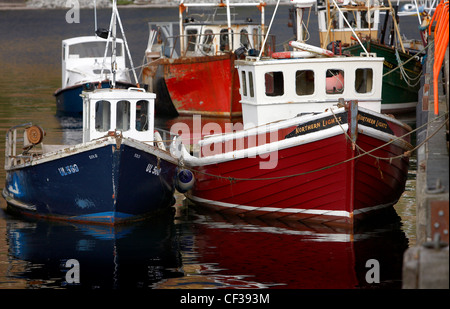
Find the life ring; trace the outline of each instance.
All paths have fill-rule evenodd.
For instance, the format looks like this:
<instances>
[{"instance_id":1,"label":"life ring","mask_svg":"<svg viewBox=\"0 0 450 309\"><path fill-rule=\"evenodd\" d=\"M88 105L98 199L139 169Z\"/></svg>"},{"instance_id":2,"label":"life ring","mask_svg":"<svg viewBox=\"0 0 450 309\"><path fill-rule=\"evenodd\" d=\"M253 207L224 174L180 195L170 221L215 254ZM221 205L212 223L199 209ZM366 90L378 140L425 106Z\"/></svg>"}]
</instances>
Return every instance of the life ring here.
<instances>
[{"instance_id":1,"label":"life ring","mask_svg":"<svg viewBox=\"0 0 450 309\"><path fill-rule=\"evenodd\" d=\"M166 148L161 137L160 133L156 130L154 132L154 139L156 143L157 147L163 150L166 150Z\"/></svg>"},{"instance_id":2,"label":"life ring","mask_svg":"<svg viewBox=\"0 0 450 309\"><path fill-rule=\"evenodd\" d=\"M308 51L286 51L284 52L276 52L272 54L272 58L277 59L281 59L300 58L309 58L314 57L317 55L313 53Z\"/></svg>"},{"instance_id":3,"label":"life ring","mask_svg":"<svg viewBox=\"0 0 450 309\"><path fill-rule=\"evenodd\" d=\"M307 44L295 41L290 41L289 44L292 47L300 49L304 51L307 51L321 55L329 57L334 57L335 55L331 51L314 46Z\"/></svg>"},{"instance_id":4,"label":"life ring","mask_svg":"<svg viewBox=\"0 0 450 309\"><path fill-rule=\"evenodd\" d=\"M26 131L26 136L29 142L33 144L34 145L36 145L42 142L44 135L45 137L45 133L44 131L41 127L37 125L33 125L33 126L27 128Z\"/></svg>"}]
</instances>

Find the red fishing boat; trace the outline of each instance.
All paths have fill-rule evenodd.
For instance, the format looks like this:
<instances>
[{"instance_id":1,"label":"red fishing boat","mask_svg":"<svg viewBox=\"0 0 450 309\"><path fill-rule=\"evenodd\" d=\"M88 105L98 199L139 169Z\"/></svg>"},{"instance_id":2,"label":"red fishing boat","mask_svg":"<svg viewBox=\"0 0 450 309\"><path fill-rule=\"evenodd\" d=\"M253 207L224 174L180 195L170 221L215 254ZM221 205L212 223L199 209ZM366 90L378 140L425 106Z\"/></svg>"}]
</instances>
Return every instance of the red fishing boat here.
<instances>
[{"instance_id":1,"label":"red fishing boat","mask_svg":"<svg viewBox=\"0 0 450 309\"><path fill-rule=\"evenodd\" d=\"M238 3L221 2L213 3L187 3L181 1L180 6L179 35L174 35L173 23L149 23L150 33L148 46L145 55L147 63L143 70L144 83L157 94L156 105L156 114L161 115L186 115L199 114L204 116L221 117L240 117L242 113L240 104L239 81L235 67L234 60L246 54L259 53L264 35L264 12L265 2L261 1ZM234 20L234 16L231 12L231 8L241 8L250 6L258 7L261 12L261 23L255 22L250 18L243 20ZM213 9L205 20L201 18L204 14L185 14L189 8ZM274 45L266 44L267 48L273 51ZM219 17L225 15L226 19Z\"/></svg>"},{"instance_id":2,"label":"red fishing boat","mask_svg":"<svg viewBox=\"0 0 450 309\"><path fill-rule=\"evenodd\" d=\"M343 56L280 59L276 54L276 58L248 58L236 61L240 82L241 101L243 112L243 130L203 137L193 148L193 153L189 153L182 143L184 131L172 150L173 154L182 158L184 164L194 171L196 181L193 189L186 194L194 203L245 216L255 216L310 220L348 225L352 225L361 219L394 205L404 191L408 170L408 151L412 150L409 134L412 130L409 126L391 117L380 113L383 64L383 59L369 54L365 57ZM291 46L300 47L304 45L291 42ZM307 46L310 51L317 49Z\"/></svg>"}]
</instances>

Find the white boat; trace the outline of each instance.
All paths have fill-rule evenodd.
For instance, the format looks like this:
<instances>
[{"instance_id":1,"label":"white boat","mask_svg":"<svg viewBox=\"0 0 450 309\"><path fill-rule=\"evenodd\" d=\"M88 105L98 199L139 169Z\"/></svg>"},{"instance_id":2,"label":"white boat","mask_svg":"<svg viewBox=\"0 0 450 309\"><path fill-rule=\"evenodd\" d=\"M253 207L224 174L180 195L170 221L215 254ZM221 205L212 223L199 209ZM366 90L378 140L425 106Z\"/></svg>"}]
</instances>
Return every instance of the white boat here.
<instances>
[{"instance_id":1,"label":"white boat","mask_svg":"<svg viewBox=\"0 0 450 309\"><path fill-rule=\"evenodd\" d=\"M82 102L80 95L83 90L98 88L100 83L102 89L110 87L113 72L111 58L110 40L97 35L95 36L83 36L66 39L62 41L62 86L53 94L56 98L57 112L63 114L77 116L81 116L82 110ZM116 41L116 51L114 69L116 77L116 87L122 88L135 87L137 82L133 84L130 77L130 69L126 67L126 53L124 39L117 38ZM107 31L103 37L108 37Z\"/></svg>"}]
</instances>

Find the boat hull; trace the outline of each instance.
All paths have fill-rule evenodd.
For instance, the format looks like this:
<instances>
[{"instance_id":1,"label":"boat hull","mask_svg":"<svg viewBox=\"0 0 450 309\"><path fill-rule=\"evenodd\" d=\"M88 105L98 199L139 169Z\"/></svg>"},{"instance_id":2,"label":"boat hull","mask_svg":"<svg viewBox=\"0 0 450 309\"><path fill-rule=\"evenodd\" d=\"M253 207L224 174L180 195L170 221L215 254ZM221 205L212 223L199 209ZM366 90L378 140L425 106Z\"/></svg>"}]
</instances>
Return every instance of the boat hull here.
<instances>
[{"instance_id":1,"label":"boat hull","mask_svg":"<svg viewBox=\"0 0 450 309\"><path fill-rule=\"evenodd\" d=\"M144 78L148 78L151 74L150 72L154 72L153 90L157 93L155 108L158 115L163 115L173 111L180 115L189 115L196 114L215 117L234 117L242 115L242 109L239 102L241 98L239 92L239 80L237 71L234 67L234 54L229 55L197 57L185 57L177 59L162 59L149 64L152 68L144 70Z\"/></svg>"},{"instance_id":2,"label":"boat hull","mask_svg":"<svg viewBox=\"0 0 450 309\"><path fill-rule=\"evenodd\" d=\"M398 65L395 53L395 49L372 42L365 42L364 45L368 52L375 53L380 57L384 57L383 70L383 79L382 98L381 111L384 113L403 113L415 111L418 100L418 94L420 87L418 79L422 71L422 66L419 60L414 60L410 61L404 65L405 72L412 80L409 85L402 76L399 69L393 71ZM360 45L354 45L345 49L353 55L360 55L363 51ZM415 56L398 51L399 57L403 63Z\"/></svg>"},{"instance_id":3,"label":"boat hull","mask_svg":"<svg viewBox=\"0 0 450 309\"><path fill-rule=\"evenodd\" d=\"M412 146L406 141L402 140L397 144L390 144L373 151L388 142L390 138L408 133L408 128L389 121L386 116L380 119L372 113L359 115L357 144L358 148L353 146L340 126L336 125L320 126L324 121L332 123L330 116L316 116L306 124L300 125L291 132L305 132L278 142L283 143L292 138L289 146L262 155L242 156L236 153L236 159L216 160L207 157L198 159L191 167L195 170L196 183L187 196L196 204L209 207L225 213L231 213L248 217L277 218L323 222L346 225L351 225L396 203L404 191L408 170L408 157L403 157L387 162L375 158L400 156ZM370 122L380 120L387 125L391 134L384 132L380 133L369 126ZM362 151L372 151L371 155L357 156ZM260 168L271 164L272 168ZM346 114L342 114L342 119L346 119ZM234 140L236 145L241 142ZM346 130L351 126L346 124ZM189 165L189 159L184 162Z\"/></svg>"},{"instance_id":4,"label":"boat hull","mask_svg":"<svg viewBox=\"0 0 450 309\"><path fill-rule=\"evenodd\" d=\"M123 139L118 145L113 137L99 143L87 143L91 146L82 146L71 150L65 149L21 167L13 167L7 170L6 182L3 194L8 203L10 209L25 215L78 222L108 224L112 225L125 222L141 220L159 211L167 210L173 204L174 182L177 166L175 161L158 159L161 151L151 146L137 146L132 142ZM64 155L68 152L72 154Z\"/></svg>"},{"instance_id":5,"label":"boat hull","mask_svg":"<svg viewBox=\"0 0 450 309\"><path fill-rule=\"evenodd\" d=\"M90 82L59 89L53 94L56 98L57 113L61 115L76 116L81 116L83 112L83 108L82 99L80 96L83 90L86 90L89 86L92 90L98 87L99 82ZM135 86L133 84L124 82L116 82L116 88L124 89ZM111 88L110 81L103 81L101 84L101 88Z\"/></svg>"}]
</instances>

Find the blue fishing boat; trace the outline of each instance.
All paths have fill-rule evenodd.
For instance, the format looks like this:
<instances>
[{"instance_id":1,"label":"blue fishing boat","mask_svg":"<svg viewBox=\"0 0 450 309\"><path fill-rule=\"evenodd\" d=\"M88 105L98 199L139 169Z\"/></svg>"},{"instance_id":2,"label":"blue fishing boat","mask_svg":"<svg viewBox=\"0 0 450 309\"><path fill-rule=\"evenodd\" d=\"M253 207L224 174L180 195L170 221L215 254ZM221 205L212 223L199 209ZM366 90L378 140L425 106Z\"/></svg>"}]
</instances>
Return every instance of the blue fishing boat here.
<instances>
[{"instance_id":1,"label":"blue fishing boat","mask_svg":"<svg viewBox=\"0 0 450 309\"><path fill-rule=\"evenodd\" d=\"M10 209L26 215L73 221L115 224L127 221L136 221L172 206L179 162L167 152L159 131L154 131L153 111L155 94L146 92L141 89L131 88L127 90L119 89L97 89L91 92L83 92L84 115L83 120L83 142L75 145L47 145L44 141L45 132L39 126L29 123L13 127L8 130L6 137L6 182L2 193Z\"/></svg>"},{"instance_id":2,"label":"blue fishing boat","mask_svg":"<svg viewBox=\"0 0 450 309\"><path fill-rule=\"evenodd\" d=\"M114 74L112 74L112 89L96 89L82 92L83 112L83 142L75 145L49 145L44 142L45 131L39 126L29 123L11 127L6 134L5 160L6 182L2 194L8 204L8 208L25 215L81 222L103 223L112 225L124 222L140 220L158 212L166 210L173 205L175 187L180 187L178 174L184 175L187 171L179 170L180 162L166 150L165 141L170 142L170 133L154 129L154 103L156 95L139 88L116 89ZM114 28L111 48L116 48ZM117 7L113 5L113 15L118 17Z\"/></svg>"}]
</instances>

